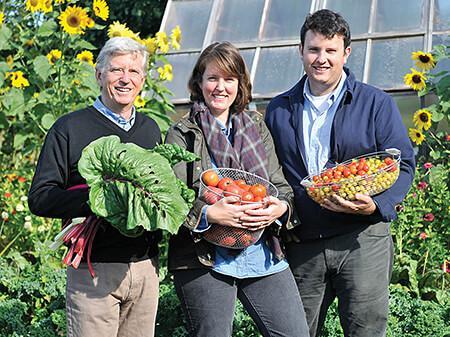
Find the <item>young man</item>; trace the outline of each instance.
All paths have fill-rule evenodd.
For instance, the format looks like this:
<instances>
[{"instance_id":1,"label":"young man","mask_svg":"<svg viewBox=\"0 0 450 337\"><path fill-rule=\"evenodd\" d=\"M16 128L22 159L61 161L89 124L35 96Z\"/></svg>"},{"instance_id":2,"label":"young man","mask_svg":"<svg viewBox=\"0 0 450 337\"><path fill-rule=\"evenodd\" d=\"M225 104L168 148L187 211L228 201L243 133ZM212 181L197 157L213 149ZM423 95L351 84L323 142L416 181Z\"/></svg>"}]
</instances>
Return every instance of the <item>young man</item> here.
<instances>
[{"instance_id":1,"label":"young man","mask_svg":"<svg viewBox=\"0 0 450 337\"><path fill-rule=\"evenodd\" d=\"M265 120L273 136L278 155L287 179L294 190L296 211L299 217L294 223L296 227L287 234L293 240L285 244L287 257L296 279L305 309L311 336L317 336L320 332L329 306L337 296L340 319L345 336L362 337L385 336L388 308L388 292L393 256L393 246L388 223L396 218L395 207L405 196L413 179L415 166L413 150L399 112L392 98L380 90L357 81L352 73L344 66L351 52L349 26L342 16L329 10L319 10L306 18L301 30L300 52L306 74L293 88L273 99L267 108ZM337 196L330 198L320 205L309 198L300 183L305 176L357 156L383 150L394 147L401 150L400 174L398 180L389 190L372 197L356 194L357 201L347 201Z\"/></svg>"},{"instance_id":2,"label":"young man","mask_svg":"<svg viewBox=\"0 0 450 337\"><path fill-rule=\"evenodd\" d=\"M83 148L94 140L104 136L115 135L119 136L122 142L133 143L149 149L161 142L161 133L155 121L135 111L133 104L145 81L148 58L147 48L129 38L116 37L109 40L99 53L96 65L96 77L102 92L93 105L66 115L60 118L49 131L42 149L29 195L29 207L34 214L47 217L68 219L92 214L88 204L88 191L68 190L69 187L86 183L77 170L77 165ZM82 263L78 269L68 267L67 274L66 308L67 312L67 335L80 337L153 336L158 299L157 244L160 238L160 232L148 232L136 238L125 237L104 220L94 239L91 257L96 275L94 279L90 276L86 263Z\"/></svg>"}]
</instances>

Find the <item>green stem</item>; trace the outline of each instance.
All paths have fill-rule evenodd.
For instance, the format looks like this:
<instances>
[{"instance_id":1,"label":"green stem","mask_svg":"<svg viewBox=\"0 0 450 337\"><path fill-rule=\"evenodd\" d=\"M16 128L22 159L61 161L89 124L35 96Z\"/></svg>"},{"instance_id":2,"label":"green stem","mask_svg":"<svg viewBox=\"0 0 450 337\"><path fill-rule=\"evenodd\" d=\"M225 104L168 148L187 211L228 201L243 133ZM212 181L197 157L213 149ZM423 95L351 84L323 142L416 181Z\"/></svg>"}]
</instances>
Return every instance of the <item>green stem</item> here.
<instances>
[{"instance_id":1,"label":"green stem","mask_svg":"<svg viewBox=\"0 0 450 337\"><path fill-rule=\"evenodd\" d=\"M436 135L430 130L429 134L434 138L441 148L443 146L441 141L440 141L438 137L436 137Z\"/></svg>"},{"instance_id":2,"label":"green stem","mask_svg":"<svg viewBox=\"0 0 450 337\"><path fill-rule=\"evenodd\" d=\"M429 250L427 250L425 256L423 267L422 274L422 276L424 276L426 268L427 260L428 260Z\"/></svg>"},{"instance_id":3,"label":"green stem","mask_svg":"<svg viewBox=\"0 0 450 337\"><path fill-rule=\"evenodd\" d=\"M14 239L10 241L0 253L0 257L4 256L3 255L15 241L19 238L22 233L22 231L21 231L13 238Z\"/></svg>"}]
</instances>

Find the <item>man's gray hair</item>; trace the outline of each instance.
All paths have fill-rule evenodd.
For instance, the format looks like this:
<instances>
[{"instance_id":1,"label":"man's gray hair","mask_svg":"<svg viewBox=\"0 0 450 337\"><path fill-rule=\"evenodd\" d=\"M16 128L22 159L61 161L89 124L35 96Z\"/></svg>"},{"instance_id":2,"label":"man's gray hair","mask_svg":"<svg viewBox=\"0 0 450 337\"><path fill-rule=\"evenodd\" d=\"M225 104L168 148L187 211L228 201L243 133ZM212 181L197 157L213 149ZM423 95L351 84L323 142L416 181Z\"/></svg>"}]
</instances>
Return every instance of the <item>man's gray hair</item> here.
<instances>
[{"instance_id":1,"label":"man's gray hair","mask_svg":"<svg viewBox=\"0 0 450 337\"><path fill-rule=\"evenodd\" d=\"M102 49L101 49L96 61L96 71L103 72L108 65L112 57L118 55L133 54L137 53L143 55L143 70L146 75L148 68L148 62L149 54L146 47L131 38L127 37L113 37L106 42Z\"/></svg>"}]
</instances>

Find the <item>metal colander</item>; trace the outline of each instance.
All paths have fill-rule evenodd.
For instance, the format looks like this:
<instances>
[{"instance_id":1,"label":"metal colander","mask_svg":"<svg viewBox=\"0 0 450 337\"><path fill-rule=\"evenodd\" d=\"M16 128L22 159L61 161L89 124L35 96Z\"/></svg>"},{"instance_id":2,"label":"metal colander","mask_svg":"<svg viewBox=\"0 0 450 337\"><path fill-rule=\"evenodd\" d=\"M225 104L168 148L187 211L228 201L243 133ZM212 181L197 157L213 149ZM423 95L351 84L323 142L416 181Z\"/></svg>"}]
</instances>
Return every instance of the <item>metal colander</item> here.
<instances>
[{"instance_id":1,"label":"metal colander","mask_svg":"<svg viewBox=\"0 0 450 337\"><path fill-rule=\"evenodd\" d=\"M243 249L253 244L259 240L265 228L255 231L250 231L250 230L216 224L212 224L211 228L203 233L203 238L209 242L219 246L234 249ZM234 180L242 179L249 185L261 184L266 187L268 196L278 197L278 190L272 183L257 175L242 170L229 168L217 168L204 171L201 176L199 194L200 198L209 198L210 204L212 196L213 201L217 201L224 197L222 191L212 188L204 184L202 178L205 173L212 170L216 172L220 178L230 178ZM266 204L263 202L256 202L261 204L264 208ZM253 203L249 202L241 201L241 203Z\"/></svg>"}]
</instances>

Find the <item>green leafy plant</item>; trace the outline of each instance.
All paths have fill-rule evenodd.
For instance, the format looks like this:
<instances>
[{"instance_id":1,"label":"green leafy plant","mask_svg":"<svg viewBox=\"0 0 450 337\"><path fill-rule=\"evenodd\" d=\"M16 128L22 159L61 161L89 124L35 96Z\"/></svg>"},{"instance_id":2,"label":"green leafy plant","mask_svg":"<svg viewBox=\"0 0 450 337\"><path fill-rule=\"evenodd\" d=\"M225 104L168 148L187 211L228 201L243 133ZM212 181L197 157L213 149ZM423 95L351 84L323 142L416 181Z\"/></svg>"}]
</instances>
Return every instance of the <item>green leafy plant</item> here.
<instances>
[{"instance_id":1,"label":"green leafy plant","mask_svg":"<svg viewBox=\"0 0 450 337\"><path fill-rule=\"evenodd\" d=\"M172 80L172 67L163 55L171 48L180 48L181 32L177 26L169 37L163 32L159 32L153 37L143 37L127 28L126 24L116 21L106 27L109 11L106 2L73 0L69 2L61 1L26 0L21 2L7 1L0 6L1 17L0 30L0 156L19 161L20 155L31 155L35 156L47 131L58 117L92 103L99 93L95 77L94 57L101 45L95 46L84 38L91 33L107 30L108 36L128 36L146 46L150 54L149 71L142 94L136 101L136 105L140 111L153 117L165 132L171 123L169 114L175 110L167 97L171 95L163 83Z\"/></svg>"},{"instance_id":2,"label":"green leafy plant","mask_svg":"<svg viewBox=\"0 0 450 337\"><path fill-rule=\"evenodd\" d=\"M196 160L198 157L186 151L181 150L178 146L166 145L159 150L148 150L131 143L121 143L118 136L109 136L96 139L84 149L78 164L79 171L89 186L89 201L91 209L96 215L107 220L123 234L129 236L138 236L145 230L163 229L173 234L177 232L192 205L194 192L187 189L183 183L176 183L177 179L171 167L169 160L174 163L180 160ZM183 199L183 195L187 196L187 200Z\"/></svg>"}]
</instances>

